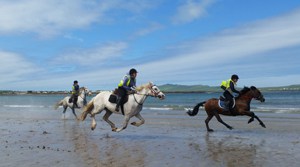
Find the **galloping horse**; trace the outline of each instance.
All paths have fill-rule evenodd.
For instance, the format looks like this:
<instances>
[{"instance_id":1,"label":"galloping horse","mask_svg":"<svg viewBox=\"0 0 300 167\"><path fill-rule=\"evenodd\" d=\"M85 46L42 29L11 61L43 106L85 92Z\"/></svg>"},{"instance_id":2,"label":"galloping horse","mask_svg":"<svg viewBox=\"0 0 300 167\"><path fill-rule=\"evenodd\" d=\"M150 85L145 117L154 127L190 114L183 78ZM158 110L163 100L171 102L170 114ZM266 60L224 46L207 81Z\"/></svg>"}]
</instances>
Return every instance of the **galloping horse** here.
<instances>
[{"instance_id":1,"label":"galloping horse","mask_svg":"<svg viewBox=\"0 0 300 167\"><path fill-rule=\"evenodd\" d=\"M91 95L91 91L87 88L85 87L81 87L79 92L80 92L78 97L79 97L77 102L77 106L80 108L85 107L87 103L86 96ZM65 117L65 113L68 107L72 109L73 114L76 118L78 121L79 119L76 114L75 111L75 109L73 105L73 103L74 102L70 103L69 102L70 97L68 96L66 97L62 100L58 102L55 106L55 110L56 109L60 106L63 106L64 110L63 109L64 119Z\"/></svg>"},{"instance_id":2,"label":"galloping horse","mask_svg":"<svg viewBox=\"0 0 300 167\"><path fill-rule=\"evenodd\" d=\"M165 96L160 90L157 86L153 85L151 82L149 83L136 88L137 92L129 95L127 103L124 104L124 119L123 126L120 128L116 128L115 124L109 120L109 116L110 117L112 113L120 114L123 112L116 112L115 110L116 104L109 102L109 97L113 93L109 91L105 91L101 92L91 100L85 108L81 116L81 120L84 121L88 113L89 115L90 113L92 120L91 129L93 130L95 129L97 124L95 119L95 115L101 113L104 109L106 112L104 116L103 115L103 120L104 120L111 126L112 130L112 131L119 132L125 129L126 128L131 117L135 116L136 117L141 121L139 122L132 122L131 124L138 127L138 126L143 125L145 121L143 117L141 116L140 111L142 110L143 104L148 96L157 97L162 100L166 97Z\"/></svg>"},{"instance_id":3,"label":"galloping horse","mask_svg":"<svg viewBox=\"0 0 300 167\"><path fill-rule=\"evenodd\" d=\"M265 124L254 114L255 113L250 111L250 103L252 99L258 100L262 102L266 101L265 100L262 94L256 87L252 86L250 88L246 87L245 87L240 91L240 95L239 96L235 98L235 102L234 113L233 115L229 110L225 110L218 106L218 99L214 98L208 100L197 104L194 108L193 111L188 111L187 114L191 116L195 116L198 112L200 106L204 106L206 112L208 116L207 117L205 121L206 125L207 131L211 132L214 129L210 129L208 124L211 119L215 116L219 122L226 126L230 130L234 128L230 126L224 122L221 118L219 114L230 116L245 115L246 115L251 117L247 123L251 123L255 117L259 122L262 127L266 128Z\"/></svg>"}]
</instances>

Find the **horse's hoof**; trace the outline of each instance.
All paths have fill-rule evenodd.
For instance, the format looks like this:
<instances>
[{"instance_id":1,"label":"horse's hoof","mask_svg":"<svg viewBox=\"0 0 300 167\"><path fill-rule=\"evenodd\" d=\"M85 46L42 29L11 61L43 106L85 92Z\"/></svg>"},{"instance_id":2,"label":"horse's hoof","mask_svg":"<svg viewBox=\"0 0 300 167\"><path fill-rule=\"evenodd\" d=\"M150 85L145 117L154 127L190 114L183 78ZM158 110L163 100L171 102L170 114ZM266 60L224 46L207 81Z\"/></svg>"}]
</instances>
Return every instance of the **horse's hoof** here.
<instances>
[{"instance_id":1,"label":"horse's hoof","mask_svg":"<svg viewBox=\"0 0 300 167\"><path fill-rule=\"evenodd\" d=\"M112 128L112 131L115 132L116 132L117 128Z\"/></svg>"},{"instance_id":2,"label":"horse's hoof","mask_svg":"<svg viewBox=\"0 0 300 167\"><path fill-rule=\"evenodd\" d=\"M132 122L131 125L136 125L137 123L136 122Z\"/></svg>"},{"instance_id":3,"label":"horse's hoof","mask_svg":"<svg viewBox=\"0 0 300 167\"><path fill-rule=\"evenodd\" d=\"M263 124L259 124L264 128L265 128L267 127Z\"/></svg>"},{"instance_id":4,"label":"horse's hoof","mask_svg":"<svg viewBox=\"0 0 300 167\"><path fill-rule=\"evenodd\" d=\"M95 128L91 127L92 132Z\"/></svg>"},{"instance_id":5,"label":"horse's hoof","mask_svg":"<svg viewBox=\"0 0 300 167\"><path fill-rule=\"evenodd\" d=\"M234 128L230 126L227 128L231 130Z\"/></svg>"},{"instance_id":6,"label":"horse's hoof","mask_svg":"<svg viewBox=\"0 0 300 167\"><path fill-rule=\"evenodd\" d=\"M214 132L214 130L212 129L208 129L208 132Z\"/></svg>"}]
</instances>

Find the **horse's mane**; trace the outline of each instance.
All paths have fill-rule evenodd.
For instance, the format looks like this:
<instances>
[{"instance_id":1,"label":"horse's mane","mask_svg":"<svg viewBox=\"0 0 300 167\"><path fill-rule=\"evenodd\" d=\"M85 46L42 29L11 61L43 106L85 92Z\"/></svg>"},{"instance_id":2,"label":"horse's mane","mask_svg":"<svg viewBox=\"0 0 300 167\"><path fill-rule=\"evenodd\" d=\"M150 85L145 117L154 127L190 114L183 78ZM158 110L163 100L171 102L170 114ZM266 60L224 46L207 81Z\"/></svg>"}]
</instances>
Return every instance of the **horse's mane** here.
<instances>
[{"instance_id":1,"label":"horse's mane","mask_svg":"<svg viewBox=\"0 0 300 167\"><path fill-rule=\"evenodd\" d=\"M251 90L258 89L254 86L249 87L251 88L245 86L241 91L240 89L240 93L239 98L240 96L245 94Z\"/></svg>"},{"instance_id":2,"label":"horse's mane","mask_svg":"<svg viewBox=\"0 0 300 167\"><path fill-rule=\"evenodd\" d=\"M240 95L242 95L246 93L251 90L250 88L245 86L241 91L240 89Z\"/></svg>"},{"instance_id":3,"label":"horse's mane","mask_svg":"<svg viewBox=\"0 0 300 167\"><path fill-rule=\"evenodd\" d=\"M144 89L144 88L148 88L153 85L150 81L149 83L145 84L142 85L137 87L136 90L136 91L140 91Z\"/></svg>"}]
</instances>

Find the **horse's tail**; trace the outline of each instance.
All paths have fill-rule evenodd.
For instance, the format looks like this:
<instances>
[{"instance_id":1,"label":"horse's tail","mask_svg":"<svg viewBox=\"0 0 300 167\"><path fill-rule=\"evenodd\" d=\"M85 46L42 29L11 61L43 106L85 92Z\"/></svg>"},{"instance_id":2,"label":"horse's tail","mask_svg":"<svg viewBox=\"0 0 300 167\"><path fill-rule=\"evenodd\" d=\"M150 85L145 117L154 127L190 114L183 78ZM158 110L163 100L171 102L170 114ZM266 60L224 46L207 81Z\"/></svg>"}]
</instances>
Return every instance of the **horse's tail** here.
<instances>
[{"instance_id":1,"label":"horse's tail","mask_svg":"<svg viewBox=\"0 0 300 167\"><path fill-rule=\"evenodd\" d=\"M197 115L197 114L201 105L202 106L207 102L205 101L203 102L201 102L196 105L193 109L193 111L190 110L186 113L190 116L194 116Z\"/></svg>"},{"instance_id":2,"label":"horse's tail","mask_svg":"<svg viewBox=\"0 0 300 167\"><path fill-rule=\"evenodd\" d=\"M94 104L93 99L92 101L88 103L86 107L84 107L84 109L81 115L81 121L84 121L87 116L87 114L91 112L94 107Z\"/></svg>"},{"instance_id":3,"label":"horse's tail","mask_svg":"<svg viewBox=\"0 0 300 167\"><path fill-rule=\"evenodd\" d=\"M55 104L54 109L57 110L58 108L58 107L63 105L63 100L59 101L59 102Z\"/></svg>"}]
</instances>

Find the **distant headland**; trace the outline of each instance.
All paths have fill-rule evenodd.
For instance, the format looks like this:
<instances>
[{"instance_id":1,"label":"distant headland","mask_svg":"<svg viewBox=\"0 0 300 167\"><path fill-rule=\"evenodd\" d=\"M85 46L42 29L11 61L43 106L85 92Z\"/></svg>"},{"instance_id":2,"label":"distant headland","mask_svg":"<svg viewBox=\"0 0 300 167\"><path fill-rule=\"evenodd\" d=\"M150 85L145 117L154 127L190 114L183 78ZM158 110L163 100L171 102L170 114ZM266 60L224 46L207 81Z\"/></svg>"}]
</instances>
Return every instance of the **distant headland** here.
<instances>
[{"instance_id":1,"label":"distant headland","mask_svg":"<svg viewBox=\"0 0 300 167\"><path fill-rule=\"evenodd\" d=\"M159 87L163 92L168 93L197 93L216 92L222 92L221 88L218 86L198 85L189 85L169 84L163 84L165 85L160 85ZM70 91L35 91L31 90L25 91L2 90L0 90L0 95L17 95L36 94L70 94ZM256 87L263 92L274 91L300 91L300 84L296 85L294 85L275 87ZM103 90L95 90L97 91L92 91L93 94L97 94ZM242 88L238 88L236 89L240 89Z\"/></svg>"}]
</instances>

